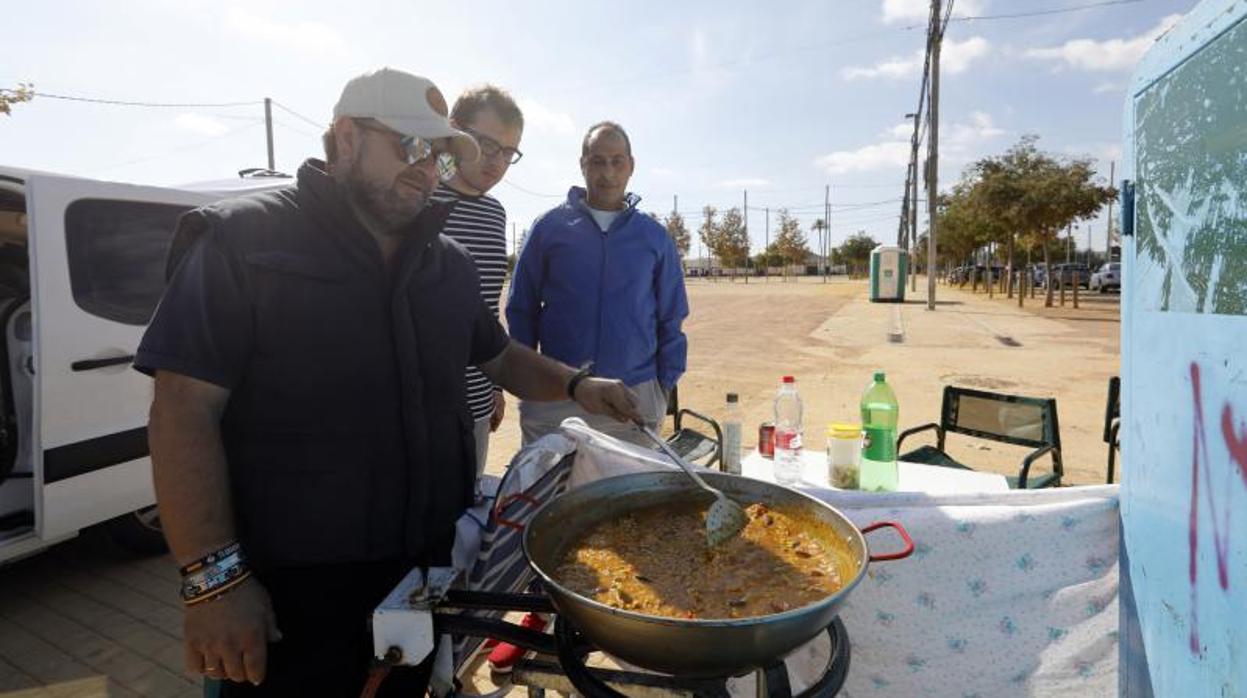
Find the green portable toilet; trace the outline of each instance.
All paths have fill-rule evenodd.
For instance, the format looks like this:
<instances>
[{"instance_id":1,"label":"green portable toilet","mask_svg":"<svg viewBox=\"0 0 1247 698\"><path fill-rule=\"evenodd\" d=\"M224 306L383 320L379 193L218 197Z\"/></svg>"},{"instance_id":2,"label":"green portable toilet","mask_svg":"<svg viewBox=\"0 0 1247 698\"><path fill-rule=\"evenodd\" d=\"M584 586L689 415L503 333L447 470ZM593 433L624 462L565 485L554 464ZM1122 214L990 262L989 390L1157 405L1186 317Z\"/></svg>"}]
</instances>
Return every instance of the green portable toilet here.
<instances>
[{"instance_id":1,"label":"green portable toilet","mask_svg":"<svg viewBox=\"0 0 1247 698\"><path fill-rule=\"evenodd\" d=\"M871 252L870 265L870 302L904 302L905 287L908 270L908 252L900 247L880 245Z\"/></svg>"}]
</instances>

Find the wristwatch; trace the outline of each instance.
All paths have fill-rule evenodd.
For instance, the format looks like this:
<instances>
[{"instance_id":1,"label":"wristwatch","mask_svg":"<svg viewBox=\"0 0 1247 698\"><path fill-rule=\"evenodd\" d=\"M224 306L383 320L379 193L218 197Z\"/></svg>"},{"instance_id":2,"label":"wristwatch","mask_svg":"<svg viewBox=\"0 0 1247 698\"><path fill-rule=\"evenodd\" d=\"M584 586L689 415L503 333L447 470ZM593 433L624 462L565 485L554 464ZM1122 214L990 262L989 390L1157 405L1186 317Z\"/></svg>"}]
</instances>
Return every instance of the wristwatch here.
<instances>
[{"instance_id":1,"label":"wristwatch","mask_svg":"<svg viewBox=\"0 0 1247 698\"><path fill-rule=\"evenodd\" d=\"M586 365L576 372L569 381L567 387L567 392L568 398L574 401L575 399L574 393L576 388L580 382L592 375L592 370L590 366Z\"/></svg>"}]
</instances>

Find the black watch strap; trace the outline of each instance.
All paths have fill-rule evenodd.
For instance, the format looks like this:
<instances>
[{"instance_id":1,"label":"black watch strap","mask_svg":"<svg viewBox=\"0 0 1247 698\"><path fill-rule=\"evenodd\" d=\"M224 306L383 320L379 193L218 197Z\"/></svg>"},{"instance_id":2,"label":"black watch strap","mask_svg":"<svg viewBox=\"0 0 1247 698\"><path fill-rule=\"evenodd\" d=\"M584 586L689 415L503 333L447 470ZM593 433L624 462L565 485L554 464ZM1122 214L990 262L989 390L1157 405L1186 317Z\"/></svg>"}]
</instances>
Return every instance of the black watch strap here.
<instances>
[{"instance_id":1,"label":"black watch strap","mask_svg":"<svg viewBox=\"0 0 1247 698\"><path fill-rule=\"evenodd\" d=\"M575 399L574 393L580 382L593 375L590 366L585 366L575 373L569 381L567 387L567 392L568 398L574 401Z\"/></svg>"}]
</instances>

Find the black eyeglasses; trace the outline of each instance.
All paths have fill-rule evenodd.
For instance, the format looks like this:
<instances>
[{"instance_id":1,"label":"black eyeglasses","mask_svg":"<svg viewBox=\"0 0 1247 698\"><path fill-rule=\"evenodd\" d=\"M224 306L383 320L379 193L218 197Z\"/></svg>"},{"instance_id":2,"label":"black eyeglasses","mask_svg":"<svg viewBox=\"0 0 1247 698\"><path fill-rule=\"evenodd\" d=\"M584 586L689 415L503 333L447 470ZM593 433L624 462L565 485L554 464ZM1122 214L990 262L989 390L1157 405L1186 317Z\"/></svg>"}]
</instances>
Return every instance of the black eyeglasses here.
<instances>
[{"instance_id":1,"label":"black eyeglasses","mask_svg":"<svg viewBox=\"0 0 1247 698\"><path fill-rule=\"evenodd\" d=\"M477 140L483 158L491 158L502 154L510 166L516 164L523 156L522 152L515 148L505 147L494 139L470 129L463 129Z\"/></svg>"}]
</instances>

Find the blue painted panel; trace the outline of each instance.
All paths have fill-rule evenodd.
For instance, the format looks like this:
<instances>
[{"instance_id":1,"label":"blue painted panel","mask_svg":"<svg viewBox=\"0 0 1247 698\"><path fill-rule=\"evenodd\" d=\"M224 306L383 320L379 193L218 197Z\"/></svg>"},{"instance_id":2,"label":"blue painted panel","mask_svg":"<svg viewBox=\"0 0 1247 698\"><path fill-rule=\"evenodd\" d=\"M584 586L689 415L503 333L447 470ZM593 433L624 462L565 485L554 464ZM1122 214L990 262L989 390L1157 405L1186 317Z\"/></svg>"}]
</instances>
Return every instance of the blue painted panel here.
<instances>
[{"instance_id":1,"label":"blue painted panel","mask_svg":"<svg viewBox=\"0 0 1247 698\"><path fill-rule=\"evenodd\" d=\"M1125 239L1122 332L1123 541L1128 553L1128 573L1152 687L1159 696L1247 695L1247 4L1239 0L1209 0L1197 6L1147 53L1138 69L1125 117L1126 175L1136 186L1135 235ZM1123 672L1130 669L1139 652L1124 645Z\"/></svg>"}]
</instances>

